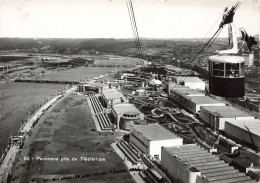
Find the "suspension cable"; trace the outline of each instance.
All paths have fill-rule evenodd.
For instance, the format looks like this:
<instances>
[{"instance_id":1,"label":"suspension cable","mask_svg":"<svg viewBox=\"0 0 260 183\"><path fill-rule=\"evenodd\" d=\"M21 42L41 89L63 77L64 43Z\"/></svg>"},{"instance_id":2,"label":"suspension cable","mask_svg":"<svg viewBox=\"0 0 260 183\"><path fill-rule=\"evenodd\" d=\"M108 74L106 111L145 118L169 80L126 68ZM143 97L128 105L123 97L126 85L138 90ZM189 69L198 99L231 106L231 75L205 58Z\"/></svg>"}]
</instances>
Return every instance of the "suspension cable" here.
<instances>
[{"instance_id":1,"label":"suspension cable","mask_svg":"<svg viewBox=\"0 0 260 183\"><path fill-rule=\"evenodd\" d=\"M189 65L193 62L200 53L202 53L202 52L207 46L216 35L216 33L217 35L219 31L220 33L223 28L224 27L220 27L208 41L200 50L188 64ZM181 74L186 70L188 69L186 67L181 73ZM177 86L174 86L172 90L175 90L173 89ZM183 78L182 76L181 79Z\"/></svg>"},{"instance_id":2,"label":"suspension cable","mask_svg":"<svg viewBox=\"0 0 260 183\"><path fill-rule=\"evenodd\" d=\"M132 2L131 0L126 0L128 11L130 19L131 24L134 37L136 48L137 46L137 53L138 57L141 56L141 59L145 59L144 58L142 51L140 40L137 27L134 11L133 7Z\"/></svg>"},{"instance_id":3,"label":"suspension cable","mask_svg":"<svg viewBox=\"0 0 260 183\"><path fill-rule=\"evenodd\" d=\"M136 32L135 31L133 22L132 17L130 11L131 11L128 3L127 0L126 0L128 11L129 16L131 24L131 26L134 38L135 43L137 50L137 54L139 52L137 39L136 36Z\"/></svg>"},{"instance_id":4,"label":"suspension cable","mask_svg":"<svg viewBox=\"0 0 260 183\"><path fill-rule=\"evenodd\" d=\"M201 58L204 56L207 51L211 46L220 33L222 31L218 32L218 33L214 39L209 45L206 50L200 57ZM196 62L192 65L191 66L189 69L190 70L192 70L194 67L196 63ZM187 77L188 76L186 76L185 75L183 80L184 82ZM181 77L181 79L182 79L182 78ZM174 90L174 87L173 88Z\"/></svg>"},{"instance_id":5,"label":"suspension cable","mask_svg":"<svg viewBox=\"0 0 260 183\"><path fill-rule=\"evenodd\" d=\"M135 16L133 8L132 2L133 1L129 0L131 9L132 15L134 22L134 26L137 37L139 49L140 49L141 58L143 59L143 53L142 52L141 45L140 41L137 27L136 22Z\"/></svg>"},{"instance_id":6,"label":"suspension cable","mask_svg":"<svg viewBox=\"0 0 260 183\"><path fill-rule=\"evenodd\" d=\"M195 56L188 64L188 69L189 67L189 66L204 49L210 42L214 37L214 40L213 41L207 49L208 51L208 49L215 40L219 34L223 29L224 25L226 24L225 21L227 19L222 19L224 20L222 25L222 21L221 24L219 25L221 25L215 33L209 40L201 49ZM234 15L235 12L241 4L241 2L237 2L239 3L235 4L235 6L231 7L230 12L231 10L230 14L231 13ZM182 74L186 69L185 69L180 73ZM186 76L184 80L183 80L184 82L187 77L188 76ZM175 90L173 89L177 86L174 86L172 90ZM191 67L193 68L195 64ZM181 79L183 78L182 76ZM232 18L233 20L233 17Z\"/></svg>"}]
</instances>

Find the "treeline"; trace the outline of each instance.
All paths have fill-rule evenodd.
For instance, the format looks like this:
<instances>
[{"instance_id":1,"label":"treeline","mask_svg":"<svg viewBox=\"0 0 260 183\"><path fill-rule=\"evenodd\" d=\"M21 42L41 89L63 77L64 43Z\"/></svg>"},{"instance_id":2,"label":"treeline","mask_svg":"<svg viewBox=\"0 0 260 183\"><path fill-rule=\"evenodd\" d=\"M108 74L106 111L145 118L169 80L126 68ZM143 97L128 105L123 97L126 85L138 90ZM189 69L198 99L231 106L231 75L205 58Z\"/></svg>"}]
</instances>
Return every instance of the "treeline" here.
<instances>
[{"instance_id":1,"label":"treeline","mask_svg":"<svg viewBox=\"0 0 260 183\"><path fill-rule=\"evenodd\" d=\"M13 50L18 49L25 50L38 49L42 49L44 46L47 49L61 53L65 52L69 50L73 53L78 53L83 50L84 50L88 51L93 50L101 52L118 52L116 53L122 52L129 48L135 47L134 41L132 40L114 39L78 39L60 38L50 39L44 38L46 39L40 38L41 39L23 38L0 38L0 50Z\"/></svg>"}]
</instances>

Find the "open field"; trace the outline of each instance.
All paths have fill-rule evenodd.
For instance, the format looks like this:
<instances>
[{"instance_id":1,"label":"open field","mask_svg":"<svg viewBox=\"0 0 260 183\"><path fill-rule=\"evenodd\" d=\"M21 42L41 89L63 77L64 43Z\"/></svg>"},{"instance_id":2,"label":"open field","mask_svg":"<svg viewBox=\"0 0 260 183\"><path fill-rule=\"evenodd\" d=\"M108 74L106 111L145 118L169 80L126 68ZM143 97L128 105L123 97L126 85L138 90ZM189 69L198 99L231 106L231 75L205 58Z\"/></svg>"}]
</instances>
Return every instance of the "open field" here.
<instances>
[{"instance_id":1,"label":"open field","mask_svg":"<svg viewBox=\"0 0 260 183\"><path fill-rule=\"evenodd\" d=\"M58 72L49 71L47 70L46 72L47 74L39 76L33 76L30 78L34 79L38 79L55 80L66 81L64 80L74 81L74 80L78 81L80 80L87 81L87 78L92 78L102 75L100 74L104 74L115 71L115 67L78 67L78 68L66 70L56 71Z\"/></svg>"},{"instance_id":2,"label":"open field","mask_svg":"<svg viewBox=\"0 0 260 183\"><path fill-rule=\"evenodd\" d=\"M141 65L142 64L140 60L140 59L129 57L122 57L116 58L116 57L114 58L104 59L98 58L94 58L95 62L96 67L97 66L112 67L133 67L137 65Z\"/></svg>"},{"instance_id":3,"label":"open field","mask_svg":"<svg viewBox=\"0 0 260 183\"><path fill-rule=\"evenodd\" d=\"M22 173L21 181L27 181L33 178L49 179L74 175L92 174L101 172L109 172L113 170L126 169L126 167L123 162L110 146L116 139L116 135L109 133L98 133L95 128L88 106L86 98L82 95L72 94L65 99L60 103L56 107L47 117L43 124L40 125L39 130L31 145L29 152L29 158L36 158L38 156L42 158L57 158L57 160L50 161L48 160L35 160L26 161L24 169ZM134 182L131 176L127 171L122 173L117 173L112 177L113 173L109 173L105 175L91 176L83 178L60 181L58 182L121 182L123 179L126 182ZM100 161L96 161L82 160L81 157L99 158ZM77 158L77 160L73 161L72 158Z\"/></svg>"}]
</instances>

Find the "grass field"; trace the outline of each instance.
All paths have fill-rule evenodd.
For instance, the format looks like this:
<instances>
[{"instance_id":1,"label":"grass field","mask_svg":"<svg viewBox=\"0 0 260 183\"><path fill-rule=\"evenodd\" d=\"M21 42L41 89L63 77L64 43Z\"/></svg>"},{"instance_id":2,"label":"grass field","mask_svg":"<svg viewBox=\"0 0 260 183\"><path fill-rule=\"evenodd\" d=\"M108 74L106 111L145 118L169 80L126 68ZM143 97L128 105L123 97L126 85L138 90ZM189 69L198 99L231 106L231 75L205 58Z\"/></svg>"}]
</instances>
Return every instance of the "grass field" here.
<instances>
[{"instance_id":1,"label":"grass field","mask_svg":"<svg viewBox=\"0 0 260 183\"><path fill-rule=\"evenodd\" d=\"M43 76L33 76L30 78L34 79L38 79L55 80L66 81L64 80L75 81L79 81L81 80L86 81L88 77L89 78L93 78L99 76L103 74L107 74L107 73L115 71L116 68L114 67L77 67L79 68L65 70L61 70L57 72L49 71L45 71L49 74L47 74Z\"/></svg>"},{"instance_id":2,"label":"grass field","mask_svg":"<svg viewBox=\"0 0 260 183\"><path fill-rule=\"evenodd\" d=\"M78 175L98 173L99 172L109 172L112 170L127 169L123 162L110 146L117 136L110 133L99 133L93 130L95 128L88 106L86 98L82 95L72 94L61 102L49 115L40 127L35 139L30 148L29 157L58 158L57 161L42 160L44 161L36 160L28 161L25 166L24 172L22 175L22 181L27 181L33 178L50 179L54 177L63 177L78 174ZM134 182L131 176L128 172L123 172L114 174L110 173L103 175L98 175L75 179L58 181L54 182L130 182ZM79 157L96 157L106 161L82 161ZM68 158L68 161L61 161L61 158ZM72 158L77 158L77 161L72 161Z\"/></svg>"}]
</instances>

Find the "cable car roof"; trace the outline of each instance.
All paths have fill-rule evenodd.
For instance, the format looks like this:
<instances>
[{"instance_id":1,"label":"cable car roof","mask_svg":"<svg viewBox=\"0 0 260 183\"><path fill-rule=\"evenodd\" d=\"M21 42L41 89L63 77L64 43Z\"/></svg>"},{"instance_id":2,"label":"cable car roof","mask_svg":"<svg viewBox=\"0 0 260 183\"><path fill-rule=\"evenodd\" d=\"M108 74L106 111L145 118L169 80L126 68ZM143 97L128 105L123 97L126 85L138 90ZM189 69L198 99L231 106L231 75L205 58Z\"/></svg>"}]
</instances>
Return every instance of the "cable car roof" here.
<instances>
[{"instance_id":1,"label":"cable car roof","mask_svg":"<svg viewBox=\"0 0 260 183\"><path fill-rule=\"evenodd\" d=\"M212 55L214 56L210 56L209 59L210 61L220 63L244 63L245 61L244 57L231 55Z\"/></svg>"}]
</instances>

